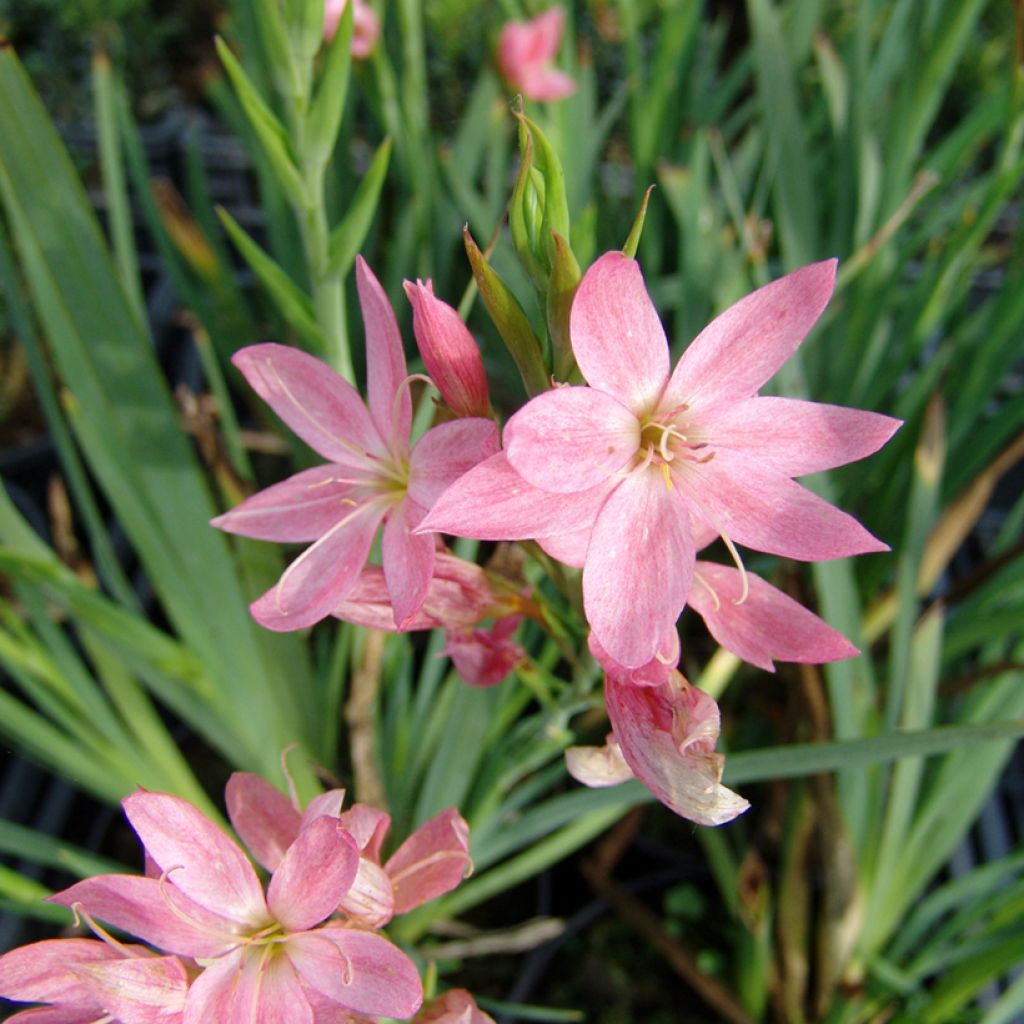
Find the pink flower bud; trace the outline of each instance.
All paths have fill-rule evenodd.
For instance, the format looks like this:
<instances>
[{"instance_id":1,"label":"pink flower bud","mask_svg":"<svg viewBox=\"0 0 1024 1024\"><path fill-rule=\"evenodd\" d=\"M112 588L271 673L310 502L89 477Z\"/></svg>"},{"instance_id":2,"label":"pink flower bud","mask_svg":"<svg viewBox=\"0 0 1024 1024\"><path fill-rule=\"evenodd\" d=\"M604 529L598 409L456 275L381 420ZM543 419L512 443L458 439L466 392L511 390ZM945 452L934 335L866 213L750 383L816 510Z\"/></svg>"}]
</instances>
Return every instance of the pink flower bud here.
<instances>
[{"instance_id":1,"label":"pink flower bud","mask_svg":"<svg viewBox=\"0 0 1024 1024\"><path fill-rule=\"evenodd\" d=\"M355 0L353 15L353 33L351 43L351 52L354 59L363 60L370 56L380 35L381 29L379 18L374 10L363 0ZM325 41L330 42L336 33L348 0L325 0L324 35Z\"/></svg>"},{"instance_id":2,"label":"pink flower bud","mask_svg":"<svg viewBox=\"0 0 1024 1024\"><path fill-rule=\"evenodd\" d=\"M508 85L528 99L550 101L563 99L576 91L576 83L572 78L551 66L560 47L564 27L565 11L561 6L555 6L534 18L524 22L512 21L503 26L499 41L497 59L499 70Z\"/></svg>"}]
</instances>

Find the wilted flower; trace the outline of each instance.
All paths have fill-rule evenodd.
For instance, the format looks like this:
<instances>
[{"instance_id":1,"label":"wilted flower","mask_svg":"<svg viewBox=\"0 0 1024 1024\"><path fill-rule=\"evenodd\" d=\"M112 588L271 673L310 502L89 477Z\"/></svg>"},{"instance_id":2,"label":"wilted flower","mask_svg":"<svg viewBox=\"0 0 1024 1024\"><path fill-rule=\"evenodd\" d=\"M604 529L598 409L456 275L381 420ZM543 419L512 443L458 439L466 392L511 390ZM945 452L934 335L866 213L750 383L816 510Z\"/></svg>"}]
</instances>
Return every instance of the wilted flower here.
<instances>
[{"instance_id":1,"label":"wilted flower","mask_svg":"<svg viewBox=\"0 0 1024 1024\"><path fill-rule=\"evenodd\" d=\"M499 71L510 87L519 92L526 98L541 101L561 100L576 91L576 84L572 78L552 66L560 46L564 28L565 10L560 6L555 6L536 17L524 22L512 21L503 26L499 40L497 55Z\"/></svg>"},{"instance_id":2,"label":"wilted flower","mask_svg":"<svg viewBox=\"0 0 1024 1024\"><path fill-rule=\"evenodd\" d=\"M381 29L379 17L371 6L364 0L354 0L353 19L353 32L351 42L351 52L353 57L360 60L368 58L377 42ZM330 43L336 33L348 0L326 0L324 11L324 39Z\"/></svg>"}]
</instances>

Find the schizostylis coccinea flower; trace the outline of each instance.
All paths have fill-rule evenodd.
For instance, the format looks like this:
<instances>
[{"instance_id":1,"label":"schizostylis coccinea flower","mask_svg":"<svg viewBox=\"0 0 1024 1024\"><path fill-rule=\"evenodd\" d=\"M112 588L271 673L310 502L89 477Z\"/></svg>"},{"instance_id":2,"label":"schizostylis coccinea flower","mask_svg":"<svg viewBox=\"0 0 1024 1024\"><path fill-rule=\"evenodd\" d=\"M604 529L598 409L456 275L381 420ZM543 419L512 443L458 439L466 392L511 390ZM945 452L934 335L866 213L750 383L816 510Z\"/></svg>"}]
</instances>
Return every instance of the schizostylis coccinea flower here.
<instances>
[{"instance_id":1,"label":"schizostylis coccinea flower","mask_svg":"<svg viewBox=\"0 0 1024 1024\"><path fill-rule=\"evenodd\" d=\"M564 99L576 91L576 83L571 77L553 66L561 44L565 20L565 9L557 5L530 20L508 22L503 26L498 44L497 61L500 73L510 87L519 92L526 98L544 102Z\"/></svg>"}]
</instances>

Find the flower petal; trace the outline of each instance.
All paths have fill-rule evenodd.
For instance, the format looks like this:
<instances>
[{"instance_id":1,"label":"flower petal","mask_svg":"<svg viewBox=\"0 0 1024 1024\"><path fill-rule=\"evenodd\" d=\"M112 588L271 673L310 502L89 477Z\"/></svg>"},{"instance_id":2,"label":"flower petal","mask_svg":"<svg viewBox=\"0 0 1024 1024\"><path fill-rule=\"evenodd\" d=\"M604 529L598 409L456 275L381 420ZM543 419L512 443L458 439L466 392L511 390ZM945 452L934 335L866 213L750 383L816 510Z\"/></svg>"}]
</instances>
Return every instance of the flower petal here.
<instances>
[{"instance_id":1,"label":"flower petal","mask_svg":"<svg viewBox=\"0 0 1024 1024\"><path fill-rule=\"evenodd\" d=\"M773 659L796 662L825 663L856 655L858 651L849 641L806 608L753 573L746 573L749 592L744 601L742 575L734 568L698 560L696 573L699 580L691 592L689 604L702 616L716 642L742 659L767 671L774 671Z\"/></svg>"},{"instance_id":2,"label":"flower petal","mask_svg":"<svg viewBox=\"0 0 1024 1024\"><path fill-rule=\"evenodd\" d=\"M318 817L323 816L339 818L346 793L341 787L323 792L312 797L302 815L300 828L304 828Z\"/></svg>"},{"instance_id":3,"label":"flower petal","mask_svg":"<svg viewBox=\"0 0 1024 1024\"><path fill-rule=\"evenodd\" d=\"M470 470L444 492L418 527L417 532L431 531L488 540L516 540L565 534L575 531L581 522L592 521L611 489L619 482L612 481L586 491L568 495L543 491L527 483L508 463L504 452L500 452Z\"/></svg>"},{"instance_id":4,"label":"flower petal","mask_svg":"<svg viewBox=\"0 0 1024 1024\"><path fill-rule=\"evenodd\" d=\"M583 574L584 611L595 636L611 658L628 668L640 668L653 658L684 607L691 584L695 553L685 511L675 491L669 491L660 473L650 469L621 481L605 503L595 522Z\"/></svg>"},{"instance_id":5,"label":"flower petal","mask_svg":"<svg viewBox=\"0 0 1024 1024\"><path fill-rule=\"evenodd\" d=\"M126 797L122 802L125 814L149 855L163 871L170 873L175 888L202 907L243 924L257 927L266 922L267 916L262 887L249 860L235 842L188 801L168 794L140 792Z\"/></svg>"},{"instance_id":6,"label":"flower petal","mask_svg":"<svg viewBox=\"0 0 1024 1024\"><path fill-rule=\"evenodd\" d=\"M414 1024L494 1024L494 1019L479 1009L469 991L458 989L450 989L435 999L416 1016Z\"/></svg>"},{"instance_id":7,"label":"flower petal","mask_svg":"<svg viewBox=\"0 0 1024 1024\"><path fill-rule=\"evenodd\" d=\"M204 968L191 985L186 1000L183 1024L210 1024L215 1021L221 1024L250 1024L250 1018L245 1016L235 1016L233 1012L233 1000L240 981L243 949L235 949Z\"/></svg>"},{"instance_id":8,"label":"flower petal","mask_svg":"<svg viewBox=\"0 0 1024 1024\"><path fill-rule=\"evenodd\" d=\"M385 927L394 915L394 892L391 880L380 865L364 856L359 858L359 865L355 880L338 907L349 917L364 927L374 930Z\"/></svg>"},{"instance_id":9,"label":"flower petal","mask_svg":"<svg viewBox=\"0 0 1024 1024\"><path fill-rule=\"evenodd\" d=\"M75 967L92 964L105 964L122 958L124 955L105 943L91 939L69 939L46 940L14 949L0 956L0 997L21 1002L74 1003L80 1005L87 1003L99 1005L80 975L74 971Z\"/></svg>"},{"instance_id":10,"label":"flower petal","mask_svg":"<svg viewBox=\"0 0 1024 1024\"><path fill-rule=\"evenodd\" d=\"M753 396L792 354L804 339L823 311L833 293L837 261L833 259L806 266L753 292L732 305L706 326L688 347L675 368L660 404L664 410L686 405L710 406L722 400L735 401Z\"/></svg>"},{"instance_id":11,"label":"flower petal","mask_svg":"<svg viewBox=\"0 0 1024 1024\"><path fill-rule=\"evenodd\" d=\"M145 957L141 958L122 958L103 965L92 965L81 969L97 996L97 1000L107 1014L122 1024L177 1024L181 1021L190 979L182 962L175 957Z\"/></svg>"},{"instance_id":12,"label":"flower petal","mask_svg":"<svg viewBox=\"0 0 1024 1024\"><path fill-rule=\"evenodd\" d=\"M287 931L296 932L307 930L329 917L347 893L355 878L359 863L359 852L354 840L341 826L337 818L321 816L301 830L272 876L267 893L267 905L275 918Z\"/></svg>"},{"instance_id":13,"label":"flower petal","mask_svg":"<svg viewBox=\"0 0 1024 1024\"><path fill-rule=\"evenodd\" d=\"M393 882L396 914L404 913L455 888L463 879L470 865L468 825L455 808L448 808L428 820L407 838L385 864L385 870Z\"/></svg>"},{"instance_id":14,"label":"flower petal","mask_svg":"<svg viewBox=\"0 0 1024 1024\"><path fill-rule=\"evenodd\" d=\"M872 535L856 520L767 465L762 465L755 458L720 449L709 462L691 465L674 477L715 528L727 534L733 542L761 551L805 561L826 560L864 553L889 550L887 546Z\"/></svg>"},{"instance_id":15,"label":"flower petal","mask_svg":"<svg viewBox=\"0 0 1024 1024\"><path fill-rule=\"evenodd\" d=\"M335 999L355 1012L404 1019L411 1017L420 1007L423 997L422 984L414 964L406 954L383 937L374 933L331 925L327 925L314 934L330 938L342 952L350 968L347 980L343 978L344 992Z\"/></svg>"},{"instance_id":16,"label":"flower petal","mask_svg":"<svg viewBox=\"0 0 1024 1024\"><path fill-rule=\"evenodd\" d=\"M570 75L553 68L528 68L521 77L520 86L524 96L539 102L549 102L561 100L573 94L577 88L576 82Z\"/></svg>"},{"instance_id":17,"label":"flower petal","mask_svg":"<svg viewBox=\"0 0 1024 1024\"><path fill-rule=\"evenodd\" d=\"M566 767L570 775L579 782L591 788L604 788L621 784L635 777L631 769L623 757L618 743L611 734L603 747L585 746L573 746L566 749L565 754Z\"/></svg>"},{"instance_id":18,"label":"flower petal","mask_svg":"<svg viewBox=\"0 0 1024 1024\"><path fill-rule=\"evenodd\" d=\"M677 674L674 680L662 687L636 687L609 674L605 686L606 707L623 757L636 776L659 800L678 814L699 824L718 825L733 819L749 807L747 801L721 784L723 757L713 751L720 729L718 708L712 698L688 684Z\"/></svg>"},{"instance_id":19,"label":"flower petal","mask_svg":"<svg viewBox=\"0 0 1024 1024\"><path fill-rule=\"evenodd\" d=\"M405 383L407 368L401 336L392 306L380 283L361 256L356 256L356 283L365 330L368 407L381 437L390 440L393 451L406 451L411 427L411 399Z\"/></svg>"},{"instance_id":20,"label":"flower petal","mask_svg":"<svg viewBox=\"0 0 1024 1024\"><path fill-rule=\"evenodd\" d=\"M269 871L274 871L299 831L300 815L287 797L263 778L252 773L236 772L230 776L225 792L228 815L233 827L257 862Z\"/></svg>"},{"instance_id":21,"label":"flower petal","mask_svg":"<svg viewBox=\"0 0 1024 1024\"><path fill-rule=\"evenodd\" d=\"M543 550L552 557L569 566L576 568L583 568L586 558L593 526L592 521L583 528L570 533L547 537L538 539L538 543Z\"/></svg>"},{"instance_id":22,"label":"flower petal","mask_svg":"<svg viewBox=\"0 0 1024 1024\"><path fill-rule=\"evenodd\" d=\"M608 480L629 464L640 446L640 424L635 414L614 397L594 388L580 387L561 387L535 397L509 419L504 432L505 451L509 464L529 483L545 491L567 493L587 490Z\"/></svg>"},{"instance_id":23,"label":"flower petal","mask_svg":"<svg viewBox=\"0 0 1024 1024\"><path fill-rule=\"evenodd\" d=\"M408 629L423 604L433 574L436 538L434 534L416 534L411 530L422 518L422 513L409 498L392 509L384 527L381 553L384 575L396 625L399 630Z\"/></svg>"},{"instance_id":24,"label":"flower petal","mask_svg":"<svg viewBox=\"0 0 1024 1024\"><path fill-rule=\"evenodd\" d=\"M440 424L427 431L414 447L410 457L408 495L420 506L429 510L447 488L472 468L497 453L499 449L497 426L489 419L467 418Z\"/></svg>"},{"instance_id":25,"label":"flower petal","mask_svg":"<svg viewBox=\"0 0 1024 1024\"><path fill-rule=\"evenodd\" d=\"M829 469L862 459L881 448L902 424L900 420L872 412L820 403L785 398L756 396L746 400L729 404L720 412L709 409L705 429L715 448L722 447L751 454L785 476L793 477Z\"/></svg>"},{"instance_id":26,"label":"flower petal","mask_svg":"<svg viewBox=\"0 0 1024 1024\"><path fill-rule=\"evenodd\" d=\"M367 501L354 509L288 567L279 582L250 606L253 617L264 627L277 631L292 631L312 625L329 615L346 596L364 566L386 506L379 501Z\"/></svg>"},{"instance_id":27,"label":"flower petal","mask_svg":"<svg viewBox=\"0 0 1024 1024\"><path fill-rule=\"evenodd\" d=\"M347 811L340 815L339 823L352 837L361 853L379 864L382 845L391 824L391 818L386 812L362 803L356 803Z\"/></svg>"},{"instance_id":28,"label":"flower petal","mask_svg":"<svg viewBox=\"0 0 1024 1024\"><path fill-rule=\"evenodd\" d=\"M613 396L640 417L652 410L669 376L669 350L663 327L646 289L638 263L617 251L604 254L587 271L579 284L570 312L570 337L578 365L590 386Z\"/></svg>"},{"instance_id":29,"label":"flower petal","mask_svg":"<svg viewBox=\"0 0 1024 1024\"><path fill-rule=\"evenodd\" d=\"M358 392L323 362L301 351L281 345L269 343L246 347L236 352L232 360L253 388L284 422L315 451L329 461L365 469L365 452L384 454L382 441Z\"/></svg>"},{"instance_id":30,"label":"flower petal","mask_svg":"<svg viewBox=\"0 0 1024 1024\"><path fill-rule=\"evenodd\" d=\"M354 490L354 486L343 478L347 472L344 467L328 464L306 470L256 493L231 510L211 520L211 525L228 532L263 540L282 542L311 542L322 536L350 511L350 506L345 503Z\"/></svg>"}]
</instances>

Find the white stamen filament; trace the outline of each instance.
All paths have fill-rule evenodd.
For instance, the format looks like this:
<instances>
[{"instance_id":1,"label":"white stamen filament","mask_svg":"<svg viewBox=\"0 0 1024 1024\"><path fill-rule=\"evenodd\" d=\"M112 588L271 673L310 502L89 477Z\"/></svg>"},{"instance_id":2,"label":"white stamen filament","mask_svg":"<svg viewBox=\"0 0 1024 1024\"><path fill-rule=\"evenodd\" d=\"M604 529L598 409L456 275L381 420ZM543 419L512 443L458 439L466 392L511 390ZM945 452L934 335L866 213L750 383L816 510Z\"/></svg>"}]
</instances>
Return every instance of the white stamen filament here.
<instances>
[{"instance_id":1,"label":"white stamen filament","mask_svg":"<svg viewBox=\"0 0 1024 1024\"><path fill-rule=\"evenodd\" d=\"M714 602L714 611L719 611L721 607L721 603L717 593L711 585L700 573L695 571L694 574L694 578L708 590Z\"/></svg>"}]
</instances>

